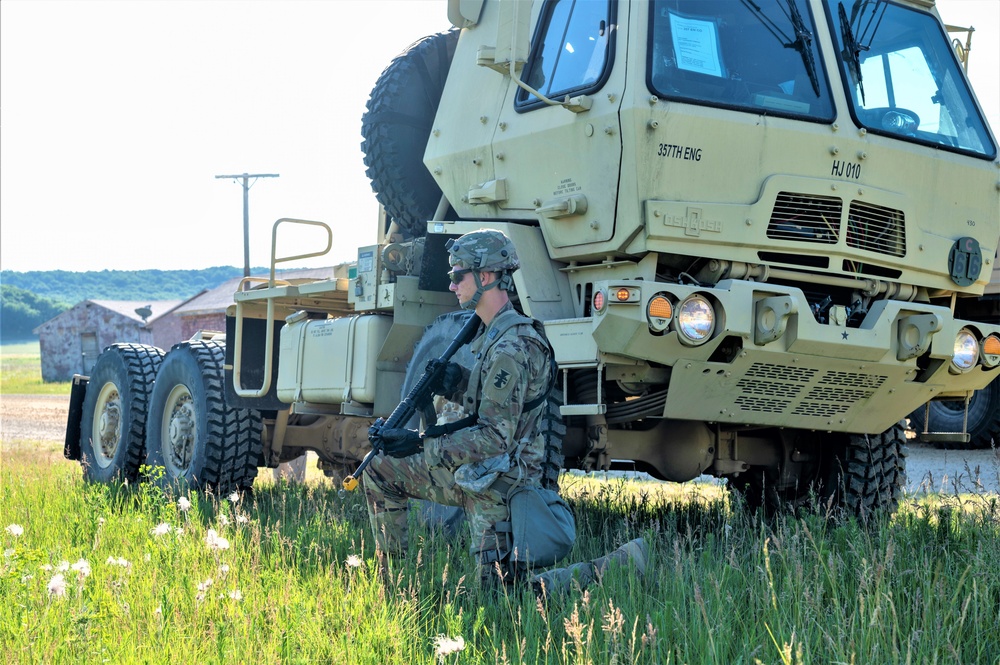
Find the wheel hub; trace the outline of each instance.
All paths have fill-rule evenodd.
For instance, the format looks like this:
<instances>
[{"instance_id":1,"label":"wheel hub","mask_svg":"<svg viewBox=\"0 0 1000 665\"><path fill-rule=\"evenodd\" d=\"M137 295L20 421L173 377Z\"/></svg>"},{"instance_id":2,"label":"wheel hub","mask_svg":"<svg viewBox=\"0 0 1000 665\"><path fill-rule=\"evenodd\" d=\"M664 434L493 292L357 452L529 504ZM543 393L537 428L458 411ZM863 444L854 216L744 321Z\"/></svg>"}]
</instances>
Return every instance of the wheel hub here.
<instances>
[{"instance_id":1,"label":"wheel hub","mask_svg":"<svg viewBox=\"0 0 1000 665\"><path fill-rule=\"evenodd\" d=\"M100 390L95 407L94 416L94 430L97 439L94 443L95 461L102 468L106 468L112 464L120 445L121 437L121 397L116 385L112 382L107 382Z\"/></svg>"},{"instance_id":2,"label":"wheel hub","mask_svg":"<svg viewBox=\"0 0 1000 665\"><path fill-rule=\"evenodd\" d=\"M178 386L181 390L180 394L175 394L170 409L167 424L167 443L169 448L167 457L177 469L184 470L188 468L191 462L197 433L196 412L191 395L182 386Z\"/></svg>"}]
</instances>

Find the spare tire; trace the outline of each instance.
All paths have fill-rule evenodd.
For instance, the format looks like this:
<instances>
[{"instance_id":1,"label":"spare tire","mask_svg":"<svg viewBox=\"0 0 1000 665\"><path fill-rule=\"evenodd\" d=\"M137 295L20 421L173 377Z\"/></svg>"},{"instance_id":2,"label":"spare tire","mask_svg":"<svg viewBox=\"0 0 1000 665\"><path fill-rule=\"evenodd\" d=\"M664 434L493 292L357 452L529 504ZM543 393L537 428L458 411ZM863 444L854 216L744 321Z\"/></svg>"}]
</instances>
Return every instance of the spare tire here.
<instances>
[{"instance_id":1,"label":"spare tire","mask_svg":"<svg viewBox=\"0 0 1000 665\"><path fill-rule=\"evenodd\" d=\"M380 76L370 96L362 120L362 148L366 170L377 199L385 209L390 220L395 220L406 237L422 237L426 230L426 222L432 218L441 198L441 189L423 164L423 156L458 39L459 31L453 30L429 36L417 41L389 64Z\"/></svg>"}]
</instances>

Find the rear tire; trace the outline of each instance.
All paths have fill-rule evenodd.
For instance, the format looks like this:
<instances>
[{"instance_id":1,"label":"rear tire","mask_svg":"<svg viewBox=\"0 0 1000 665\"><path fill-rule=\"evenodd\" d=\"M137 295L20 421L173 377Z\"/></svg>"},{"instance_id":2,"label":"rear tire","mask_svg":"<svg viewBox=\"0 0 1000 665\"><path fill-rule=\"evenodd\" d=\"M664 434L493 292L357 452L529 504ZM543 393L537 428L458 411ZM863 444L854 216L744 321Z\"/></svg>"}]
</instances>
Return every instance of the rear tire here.
<instances>
[{"instance_id":1,"label":"rear tire","mask_svg":"<svg viewBox=\"0 0 1000 665\"><path fill-rule=\"evenodd\" d=\"M225 402L223 363L225 356L225 346L219 342L192 341L175 345L162 362L150 400L149 447L148 464L165 468L159 484L184 486L194 489L213 489L220 493L250 488L257 473L257 465L262 453L262 426L260 414L256 410L231 408Z\"/></svg>"},{"instance_id":2,"label":"rear tire","mask_svg":"<svg viewBox=\"0 0 1000 665\"><path fill-rule=\"evenodd\" d=\"M83 405L80 433L81 462L85 480L102 483L136 480L146 457L147 418L149 398L164 352L159 348L140 344L116 343L106 348L99 357L92 371Z\"/></svg>"}]
</instances>

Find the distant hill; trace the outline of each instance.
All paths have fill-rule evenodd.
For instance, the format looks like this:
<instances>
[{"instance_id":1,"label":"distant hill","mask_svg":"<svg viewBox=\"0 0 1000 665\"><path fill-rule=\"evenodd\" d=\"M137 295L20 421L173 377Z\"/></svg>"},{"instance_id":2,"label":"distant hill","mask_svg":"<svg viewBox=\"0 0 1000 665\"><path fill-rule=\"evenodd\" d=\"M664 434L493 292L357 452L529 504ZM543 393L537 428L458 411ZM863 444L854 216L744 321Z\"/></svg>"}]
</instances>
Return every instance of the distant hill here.
<instances>
[{"instance_id":1,"label":"distant hill","mask_svg":"<svg viewBox=\"0 0 1000 665\"><path fill-rule=\"evenodd\" d=\"M61 271L36 271L20 272L5 270L0 272L0 284L20 288L39 296L70 305L89 299L124 300L158 300L185 299L195 295L204 289L214 288L229 279L243 275L243 269L230 265L196 270L141 270L133 271L111 270L79 272ZM267 269L259 268L253 270L253 274L267 273Z\"/></svg>"},{"instance_id":2,"label":"distant hill","mask_svg":"<svg viewBox=\"0 0 1000 665\"><path fill-rule=\"evenodd\" d=\"M32 331L34 327L50 319L69 308L68 304L44 297L38 296L33 293L4 283L0 285L0 338L7 341L32 339Z\"/></svg>"},{"instance_id":3,"label":"distant hill","mask_svg":"<svg viewBox=\"0 0 1000 665\"><path fill-rule=\"evenodd\" d=\"M229 279L242 276L242 267L222 266L197 270L146 270L132 271L110 270L81 272L61 271L0 271L0 339L6 342L33 338L31 330L74 305L88 299L141 301L187 299L206 289L214 288ZM255 268L253 274L266 274L267 269Z\"/></svg>"}]
</instances>

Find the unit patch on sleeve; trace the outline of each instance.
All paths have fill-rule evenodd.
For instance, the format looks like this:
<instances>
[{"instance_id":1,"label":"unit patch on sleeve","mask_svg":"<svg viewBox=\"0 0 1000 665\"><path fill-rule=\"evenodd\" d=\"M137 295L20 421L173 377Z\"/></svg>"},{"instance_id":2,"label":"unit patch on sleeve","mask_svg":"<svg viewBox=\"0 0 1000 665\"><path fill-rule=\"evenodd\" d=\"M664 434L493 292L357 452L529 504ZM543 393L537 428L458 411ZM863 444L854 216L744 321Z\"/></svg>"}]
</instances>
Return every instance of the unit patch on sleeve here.
<instances>
[{"instance_id":1,"label":"unit patch on sleeve","mask_svg":"<svg viewBox=\"0 0 1000 665\"><path fill-rule=\"evenodd\" d=\"M522 370L511 356L501 352L489 369L489 374L484 378L483 397L497 404L506 405L510 401L513 390L517 384Z\"/></svg>"}]
</instances>

